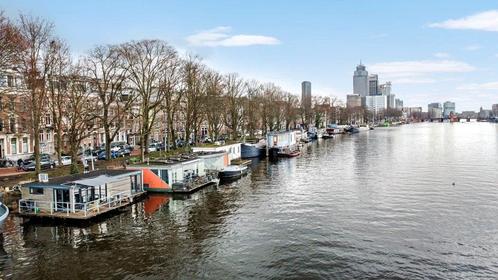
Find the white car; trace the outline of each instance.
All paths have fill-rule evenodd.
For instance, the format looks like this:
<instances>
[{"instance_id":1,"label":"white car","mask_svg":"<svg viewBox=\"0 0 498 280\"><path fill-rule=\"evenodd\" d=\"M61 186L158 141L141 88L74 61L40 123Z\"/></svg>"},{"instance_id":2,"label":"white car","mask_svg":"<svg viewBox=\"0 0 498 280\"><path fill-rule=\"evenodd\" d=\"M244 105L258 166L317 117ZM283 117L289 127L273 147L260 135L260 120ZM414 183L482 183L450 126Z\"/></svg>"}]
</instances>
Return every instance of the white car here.
<instances>
[{"instance_id":1,"label":"white car","mask_svg":"<svg viewBox=\"0 0 498 280\"><path fill-rule=\"evenodd\" d=\"M71 156L61 156L61 165L59 166L64 166L71 165L72 161ZM58 160L55 160L55 165L59 165L59 164Z\"/></svg>"}]
</instances>

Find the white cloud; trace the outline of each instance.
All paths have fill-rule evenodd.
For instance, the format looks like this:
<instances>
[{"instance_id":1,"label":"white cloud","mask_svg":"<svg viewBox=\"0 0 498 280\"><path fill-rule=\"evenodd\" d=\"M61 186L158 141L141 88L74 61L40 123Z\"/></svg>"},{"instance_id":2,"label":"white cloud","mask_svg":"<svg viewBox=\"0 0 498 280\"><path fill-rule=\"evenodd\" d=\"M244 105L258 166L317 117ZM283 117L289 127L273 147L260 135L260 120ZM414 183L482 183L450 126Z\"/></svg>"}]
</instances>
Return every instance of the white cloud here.
<instances>
[{"instance_id":1,"label":"white cloud","mask_svg":"<svg viewBox=\"0 0 498 280\"><path fill-rule=\"evenodd\" d=\"M268 36L258 35L250 35L242 34L230 35L231 27L225 26L220 26L215 28L197 33L189 36L186 39L189 44L195 46L203 46L214 47L218 46L229 47L235 47L257 45L273 45L280 44L280 41L276 38Z\"/></svg>"},{"instance_id":2,"label":"white cloud","mask_svg":"<svg viewBox=\"0 0 498 280\"><path fill-rule=\"evenodd\" d=\"M482 48L483 47L478 44L472 44L467 46L466 45L465 50L470 51L474 51L482 49Z\"/></svg>"},{"instance_id":3,"label":"white cloud","mask_svg":"<svg viewBox=\"0 0 498 280\"><path fill-rule=\"evenodd\" d=\"M449 58L450 56L450 54L445 52L439 52L432 54L435 56L433 57L440 58Z\"/></svg>"},{"instance_id":4,"label":"white cloud","mask_svg":"<svg viewBox=\"0 0 498 280\"><path fill-rule=\"evenodd\" d=\"M451 73L462 73L474 71L474 67L464 62L451 60L422 60L420 61L401 61L378 63L369 67L372 73L377 73L385 79L391 80L396 83L401 84L422 84L435 83L437 80L431 76L434 74Z\"/></svg>"},{"instance_id":5,"label":"white cloud","mask_svg":"<svg viewBox=\"0 0 498 280\"><path fill-rule=\"evenodd\" d=\"M473 83L469 84L461 85L457 87L457 90L473 91L490 90L498 90L498 82L489 82L485 83Z\"/></svg>"},{"instance_id":6,"label":"white cloud","mask_svg":"<svg viewBox=\"0 0 498 280\"><path fill-rule=\"evenodd\" d=\"M429 27L436 28L450 29L471 30L478 30L485 31L498 32L498 10L490 10L465 17L457 19L452 19L441 22L429 24Z\"/></svg>"}]
</instances>

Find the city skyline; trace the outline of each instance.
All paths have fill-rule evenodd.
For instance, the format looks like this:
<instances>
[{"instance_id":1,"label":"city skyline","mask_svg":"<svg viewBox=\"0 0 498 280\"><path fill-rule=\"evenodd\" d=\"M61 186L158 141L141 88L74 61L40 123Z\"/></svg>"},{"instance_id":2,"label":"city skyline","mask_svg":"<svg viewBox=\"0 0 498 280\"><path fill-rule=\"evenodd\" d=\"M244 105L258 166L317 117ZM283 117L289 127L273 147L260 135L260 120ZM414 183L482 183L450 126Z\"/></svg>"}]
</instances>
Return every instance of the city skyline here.
<instances>
[{"instance_id":1,"label":"city skyline","mask_svg":"<svg viewBox=\"0 0 498 280\"><path fill-rule=\"evenodd\" d=\"M379 75L378 84L393 81L393 92L405 102L405 106L424 106L436 100L457 102L459 111L477 110L481 107L489 108L496 103L498 86L498 71L494 66L498 61L498 51L495 47L498 28L496 3L489 0L471 4L448 1L407 3L379 2L374 5L350 5L340 2L318 2L314 5L253 2L249 3L233 3L221 1L216 3L186 3L179 1L137 3L128 1L118 2L106 2L66 3L62 1L21 1L11 2L0 0L0 4L9 16L15 17L19 12L47 18L58 26L58 35L66 39L76 55L85 53L95 45L105 43L120 43L131 39L156 38L165 40L180 51L200 55L209 66L222 72L238 72L245 78L274 82L295 95L300 95L302 80L313 82L313 95L336 96L346 103L346 95L354 92L350 80L351 70L361 59L371 72ZM314 20L306 20L305 14L314 13ZM258 13L258 21L253 20L254 13ZM264 8L265 13L258 12Z\"/></svg>"}]
</instances>

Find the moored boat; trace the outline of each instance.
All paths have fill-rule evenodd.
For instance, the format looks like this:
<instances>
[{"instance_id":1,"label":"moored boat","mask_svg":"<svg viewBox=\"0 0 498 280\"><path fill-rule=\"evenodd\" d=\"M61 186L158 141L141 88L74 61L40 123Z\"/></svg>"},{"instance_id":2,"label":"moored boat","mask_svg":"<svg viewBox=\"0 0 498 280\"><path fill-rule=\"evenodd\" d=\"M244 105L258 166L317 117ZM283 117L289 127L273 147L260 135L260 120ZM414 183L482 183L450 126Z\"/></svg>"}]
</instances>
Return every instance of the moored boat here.
<instances>
[{"instance_id":1,"label":"moored boat","mask_svg":"<svg viewBox=\"0 0 498 280\"><path fill-rule=\"evenodd\" d=\"M296 157L300 155L302 153L298 150L291 151L289 150L285 150L278 152L278 156L281 157Z\"/></svg>"},{"instance_id":2,"label":"moored boat","mask_svg":"<svg viewBox=\"0 0 498 280\"><path fill-rule=\"evenodd\" d=\"M361 131L357 128L353 126L349 126L349 127L344 128L344 131L349 134L355 134L360 132Z\"/></svg>"},{"instance_id":3,"label":"moored boat","mask_svg":"<svg viewBox=\"0 0 498 280\"><path fill-rule=\"evenodd\" d=\"M242 143L241 146L241 158L249 158L264 157L266 154L266 142L263 140L256 143Z\"/></svg>"},{"instance_id":4,"label":"moored boat","mask_svg":"<svg viewBox=\"0 0 498 280\"><path fill-rule=\"evenodd\" d=\"M223 180L224 179L229 179L238 178L248 173L248 167L246 166L235 165L226 166L223 170L218 173L219 179Z\"/></svg>"}]
</instances>

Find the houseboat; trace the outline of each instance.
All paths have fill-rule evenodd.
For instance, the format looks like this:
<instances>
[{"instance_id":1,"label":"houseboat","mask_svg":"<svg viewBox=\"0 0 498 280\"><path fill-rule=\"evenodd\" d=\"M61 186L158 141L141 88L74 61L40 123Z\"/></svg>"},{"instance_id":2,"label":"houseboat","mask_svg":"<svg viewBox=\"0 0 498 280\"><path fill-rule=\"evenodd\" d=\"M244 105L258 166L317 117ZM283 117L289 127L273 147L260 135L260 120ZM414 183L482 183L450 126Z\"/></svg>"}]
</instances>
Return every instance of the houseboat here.
<instances>
[{"instance_id":1,"label":"houseboat","mask_svg":"<svg viewBox=\"0 0 498 280\"><path fill-rule=\"evenodd\" d=\"M39 181L25 184L20 187L22 197L19 201L19 214L26 217L56 218L69 219L89 219L131 204L137 198L145 194L143 186L142 175L141 170L126 170L98 170L83 174L78 174L48 179L47 174L40 174Z\"/></svg>"},{"instance_id":2,"label":"houseboat","mask_svg":"<svg viewBox=\"0 0 498 280\"><path fill-rule=\"evenodd\" d=\"M229 162L230 165L231 161L236 160L241 158L241 143L235 143L233 144L229 144L217 146L218 145L201 146L197 147L193 147L192 150L194 153L203 152L221 152L219 151L225 152L228 154Z\"/></svg>"},{"instance_id":3,"label":"houseboat","mask_svg":"<svg viewBox=\"0 0 498 280\"><path fill-rule=\"evenodd\" d=\"M267 148L269 157L274 159L280 156L284 156L285 157L289 155L297 156L298 154L294 153L299 149L298 143L298 139L295 131L285 131L283 132L269 132L267 135Z\"/></svg>"},{"instance_id":4,"label":"houseboat","mask_svg":"<svg viewBox=\"0 0 498 280\"><path fill-rule=\"evenodd\" d=\"M345 133L344 132L344 128L343 126L339 126L336 124L328 124L326 128L326 133L330 135L341 134Z\"/></svg>"},{"instance_id":5,"label":"houseboat","mask_svg":"<svg viewBox=\"0 0 498 280\"><path fill-rule=\"evenodd\" d=\"M245 159L248 158L264 157L266 154L266 141L263 139L255 143L242 143L241 146L241 158Z\"/></svg>"},{"instance_id":6,"label":"houseboat","mask_svg":"<svg viewBox=\"0 0 498 280\"><path fill-rule=\"evenodd\" d=\"M204 167L206 171L206 172L211 171L213 171L218 172L222 170L226 167L230 165L230 161L228 153L224 151L215 151L213 152L199 152L195 153L196 156L204 161Z\"/></svg>"},{"instance_id":7,"label":"houseboat","mask_svg":"<svg viewBox=\"0 0 498 280\"><path fill-rule=\"evenodd\" d=\"M218 185L219 181L216 172L206 171L204 160L194 155L183 155L178 157L151 161L141 165L134 165L129 167L143 170L144 189L149 192L176 193L191 193L204 187L213 184Z\"/></svg>"}]
</instances>

